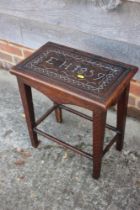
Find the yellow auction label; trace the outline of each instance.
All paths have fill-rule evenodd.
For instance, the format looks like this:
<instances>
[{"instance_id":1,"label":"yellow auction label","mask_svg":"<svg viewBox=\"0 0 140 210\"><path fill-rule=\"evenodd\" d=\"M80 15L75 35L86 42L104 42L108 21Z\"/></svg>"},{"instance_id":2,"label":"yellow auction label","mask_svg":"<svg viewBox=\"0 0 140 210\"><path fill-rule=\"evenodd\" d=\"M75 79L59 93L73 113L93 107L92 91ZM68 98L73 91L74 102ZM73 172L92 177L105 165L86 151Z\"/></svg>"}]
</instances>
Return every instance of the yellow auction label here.
<instances>
[{"instance_id":1,"label":"yellow auction label","mask_svg":"<svg viewBox=\"0 0 140 210\"><path fill-rule=\"evenodd\" d=\"M85 76L81 74L77 74L77 77L80 79L84 79L85 77Z\"/></svg>"}]
</instances>

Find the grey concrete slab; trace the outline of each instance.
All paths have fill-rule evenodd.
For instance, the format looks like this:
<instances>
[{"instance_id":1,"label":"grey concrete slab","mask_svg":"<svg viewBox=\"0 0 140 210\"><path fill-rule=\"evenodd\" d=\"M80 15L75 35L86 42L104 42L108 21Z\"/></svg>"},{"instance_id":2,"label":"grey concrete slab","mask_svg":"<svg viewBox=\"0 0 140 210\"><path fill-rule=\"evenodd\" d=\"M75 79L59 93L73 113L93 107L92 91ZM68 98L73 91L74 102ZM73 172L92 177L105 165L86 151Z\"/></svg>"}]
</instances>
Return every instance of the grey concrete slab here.
<instances>
[{"instance_id":1,"label":"grey concrete slab","mask_svg":"<svg viewBox=\"0 0 140 210\"><path fill-rule=\"evenodd\" d=\"M41 25L39 21L36 21L15 17L8 15L0 14L0 21L1 25L0 38L10 40L24 45L33 48L38 48L48 41L52 41L72 47L93 53L112 59L118 60L124 62L134 65L140 66L140 46L133 44L129 44L125 42L108 39L103 37L88 33L79 31L75 29L62 27L62 26L57 27L53 25L50 25L45 22ZM140 80L140 72L138 72L135 77L136 79Z\"/></svg>"},{"instance_id":2,"label":"grey concrete slab","mask_svg":"<svg viewBox=\"0 0 140 210\"><path fill-rule=\"evenodd\" d=\"M22 107L15 78L5 71L0 70L0 126L1 130L0 135L0 210L9 210L13 209L18 210L71 210L69 209L79 210L135 210L140 208L140 203L139 199L140 193L140 150L140 137L139 132L140 126L140 122L131 118L127 119L126 131L124 148L122 152L116 151L114 146L110 151L103 159L101 178L97 181L92 179L91 175L92 171L92 162L82 157L62 148L55 144L44 139L37 149L31 147L23 113ZM64 111L63 116L64 122L61 124L56 123L53 114L40 126L42 128L66 141L75 145L80 148L91 151L91 123L78 117L74 116ZM35 109L38 117L52 104L46 97L34 90L33 94L35 105ZM107 119L110 124L115 124L115 112L109 111ZM106 135L105 142L108 142L113 133L106 130Z\"/></svg>"},{"instance_id":3,"label":"grey concrete slab","mask_svg":"<svg viewBox=\"0 0 140 210\"><path fill-rule=\"evenodd\" d=\"M64 27L66 30L70 28L74 30L79 30L77 31L85 32L90 34L97 35L110 39L127 42L130 43L140 45L140 22L139 24L140 14L139 12L140 8L140 4L136 3L125 2L125 3L115 10L108 12L100 8L95 6L95 4L90 2L90 0L83 0L79 1L69 0L63 0L45 1L43 0L39 1L35 0L29 1L25 0L21 1L17 0L11 0L10 2L7 0L0 0L0 13L20 18L29 20L38 21L42 24L45 23L58 27Z\"/></svg>"},{"instance_id":4,"label":"grey concrete slab","mask_svg":"<svg viewBox=\"0 0 140 210\"><path fill-rule=\"evenodd\" d=\"M52 41L67 45L101 55L135 65L140 66L140 11L140 4L125 1L121 6L116 9L109 12L99 7L89 0L77 0L79 1L69 0L39 1L35 0L31 1L23 0L22 1L16 0L0 0L0 23L1 27L0 34L0 39L4 39L24 45L33 48L37 48L47 41ZM102 2L119 2L119 0L105 0ZM140 81L140 72L134 77Z\"/></svg>"}]
</instances>

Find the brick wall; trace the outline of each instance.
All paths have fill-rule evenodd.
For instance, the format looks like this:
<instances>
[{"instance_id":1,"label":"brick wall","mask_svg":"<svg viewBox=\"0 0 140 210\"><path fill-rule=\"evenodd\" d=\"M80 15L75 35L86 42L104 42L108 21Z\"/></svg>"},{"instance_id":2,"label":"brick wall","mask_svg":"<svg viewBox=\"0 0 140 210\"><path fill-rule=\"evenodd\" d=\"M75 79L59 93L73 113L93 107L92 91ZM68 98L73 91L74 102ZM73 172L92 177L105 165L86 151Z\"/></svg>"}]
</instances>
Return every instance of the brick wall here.
<instances>
[{"instance_id":1,"label":"brick wall","mask_svg":"<svg viewBox=\"0 0 140 210\"><path fill-rule=\"evenodd\" d=\"M11 67L19 62L31 54L34 50L29 48L25 47L24 46L9 42L4 40L0 40L0 67L4 68L5 69L10 69Z\"/></svg>"},{"instance_id":2,"label":"brick wall","mask_svg":"<svg viewBox=\"0 0 140 210\"><path fill-rule=\"evenodd\" d=\"M132 80L131 83L130 90L129 99L129 103L128 107L129 105L128 114L131 116L133 116L139 119L140 119L140 81L136 80Z\"/></svg>"},{"instance_id":3,"label":"brick wall","mask_svg":"<svg viewBox=\"0 0 140 210\"><path fill-rule=\"evenodd\" d=\"M5 69L9 69L14 65L28 56L32 53L34 52L34 50L30 48L28 48L24 46L9 42L4 40L0 40L0 67L4 68ZM140 119L140 81L134 80L132 80L131 83L130 90L129 101L128 108L129 106L128 113L129 115Z\"/></svg>"}]
</instances>

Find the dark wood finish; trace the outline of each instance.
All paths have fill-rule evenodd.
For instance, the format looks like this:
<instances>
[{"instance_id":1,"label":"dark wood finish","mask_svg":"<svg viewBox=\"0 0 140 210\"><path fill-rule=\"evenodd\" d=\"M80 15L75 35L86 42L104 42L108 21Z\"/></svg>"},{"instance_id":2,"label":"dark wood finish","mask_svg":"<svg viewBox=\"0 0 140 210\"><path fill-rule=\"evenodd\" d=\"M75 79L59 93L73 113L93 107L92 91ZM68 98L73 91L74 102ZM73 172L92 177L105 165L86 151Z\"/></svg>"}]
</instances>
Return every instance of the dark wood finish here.
<instances>
[{"instance_id":1,"label":"dark wood finish","mask_svg":"<svg viewBox=\"0 0 140 210\"><path fill-rule=\"evenodd\" d=\"M111 60L92 54L84 52L64 46L49 42L42 47L25 60L20 63L11 70L11 73L17 76L21 96L22 100L31 141L33 146L37 147L38 143L37 134L42 135L78 153L90 158L93 156L93 177L97 179L100 175L102 156L107 152L114 142L116 142L116 148L121 151L123 144L126 116L126 111L129 91L128 86L133 75L137 72L138 68L134 66ZM61 141L58 139L38 129L37 125L49 115L53 111L55 111L56 121L62 123L62 108L87 119L93 122L93 155L89 154ZM46 113L35 122L35 120L31 90L31 86L44 94L52 100L55 105L46 112ZM116 103L118 104L117 119L117 129L110 125L106 125L106 117L107 109ZM105 126L110 129L116 132L117 134L103 151L103 147ZM63 105L61 104L70 104L89 109L94 113L92 118L84 114Z\"/></svg>"},{"instance_id":2,"label":"dark wood finish","mask_svg":"<svg viewBox=\"0 0 140 210\"><path fill-rule=\"evenodd\" d=\"M106 111L99 109L98 109L94 111L93 116L93 177L96 179L98 179L100 175L101 165L102 158L103 154L103 150L104 136L105 131L106 115Z\"/></svg>"},{"instance_id":3,"label":"dark wood finish","mask_svg":"<svg viewBox=\"0 0 140 210\"><path fill-rule=\"evenodd\" d=\"M34 109L33 105L32 96L31 87L23 83L22 80L18 79L18 82L20 94L22 101L23 106L27 124L30 137L32 145L32 146L36 148L38 146L39 142L37 136L37 135L33 130L33 129L35 126L35 120Z\"/></svg>"},{"instance_id":4,"label":"dark wood finish","mask_svg":"<svg viewBox=\"0 0 140 210\"><path fill-rule=\"evenodd\" d=\"M56 120L58 123L62 123L62 109L59 107L58 106L55 110L55 114Z\"/></svg>"},{"instance_id":5,"label":"dark wood finish","mask_svg":"<svg viewBox=\"0 0 140 210\"><path fill-rule=\"evenodd\" d=\"M75 97L84 100L77 105L81 105L80 106L87 102L86 107L87 108L93 109L93 106L100 106L106 108L113 104L119 96L121 91L123 90L128 82L137 71L137 67L130 65L107 59L93 54L87 53L64 46L56 44L49 42L42 47L31 56L23 61L15 67L14 66L11 72L28 80L30 79L34 81L36 87L36 83L38 83L38 89L40 85L45 85L47 89L52 88L47 93L50 98L59 104L65 103L70 103L75 104ZM65 100L63 102L63 95L65 96L64 98ZM57 94L54 93L57 91ZM91 102L92 104L90 108Z\"/></svg>"},{"instance_id":6,"label":"dark wood finish","mask_svg":"<svg viewBox=\"0 0 140 210\"><path fill-rule=\"evenodd\" d=\"M118 136L118 140L116 144L116 149L120 151L122 150L123 146L124 138L125 128L126 120L127 112L127 108L129 93L130 83L123 92L120 97L117 104L117 127L120 132L120 134Z\"/></svg>"}]
</instances>

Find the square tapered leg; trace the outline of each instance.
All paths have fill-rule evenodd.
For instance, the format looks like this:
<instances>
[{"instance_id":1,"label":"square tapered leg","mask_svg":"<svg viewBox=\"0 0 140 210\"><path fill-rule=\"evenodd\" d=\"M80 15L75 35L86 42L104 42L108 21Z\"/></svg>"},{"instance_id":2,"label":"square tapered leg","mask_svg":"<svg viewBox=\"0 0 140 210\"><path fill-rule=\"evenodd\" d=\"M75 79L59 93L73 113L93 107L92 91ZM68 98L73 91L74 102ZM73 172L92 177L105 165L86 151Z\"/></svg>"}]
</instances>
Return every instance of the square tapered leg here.
<instances>
[{"instance_id":1,"label":"square tapered leg","mask_svg":"<svg viewBox=\"0 0 140 210\"><path fill-rule=\"evenodd\" d=\"M116 149L120 151L122 150L124 141L125 126L126 122L127 111L127 107L129 94L129 84L128 87L124 90L119 99L117 105L117 128L120 132L118 140L116 144Z\"/></svg>"},{"instance_id":2,"label":"square tapered leg","mask_svg":"<svg viewBox=\"0 0 140 210\"><path fill-rule=\"evenodd\" d=\"M39 143L37 136L37 135L33 130L35 126L35 119L33 103L32 96L31 87L25 84L20 80L18 79L19 90L20 92L21 97L24 110L25 115L28 128L29 134L31 141L33 147L37 147Z\"/></svg>"},{"instance_id":3,"label":"square tapered leg","mask_svg":"<svg viewBox=\"0 0 140 210\"><path fill-rule=\"evenodd\" d=\"M58 106L55 110L55 114L56 120L58 123L62 123L63 119L62 118L62 109L59 107Z\"/></svg>"},{"instance_id":4,"label":"square tapered leg","mask_svg":"<svg viewBox=\"0 0 140 210\"><path fill-rule=\"evenodd\" d=\"M103 111L99 109L97 111L96 109L94 113L93 114L93 178L98 179L100 177L101 165L103 153L104 136L105 131L106 117L106 111Z\"/></svg>"}]
</instances>

